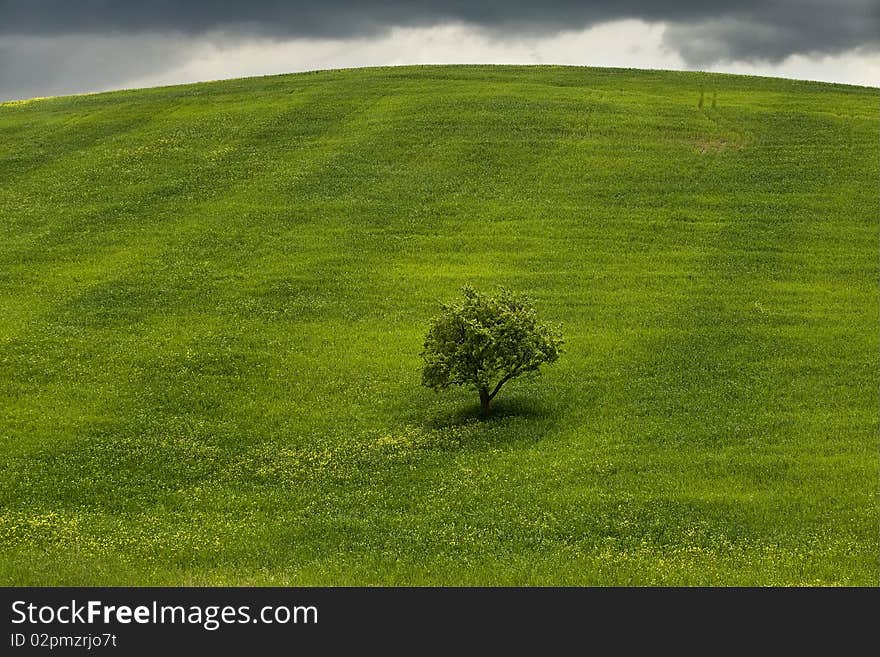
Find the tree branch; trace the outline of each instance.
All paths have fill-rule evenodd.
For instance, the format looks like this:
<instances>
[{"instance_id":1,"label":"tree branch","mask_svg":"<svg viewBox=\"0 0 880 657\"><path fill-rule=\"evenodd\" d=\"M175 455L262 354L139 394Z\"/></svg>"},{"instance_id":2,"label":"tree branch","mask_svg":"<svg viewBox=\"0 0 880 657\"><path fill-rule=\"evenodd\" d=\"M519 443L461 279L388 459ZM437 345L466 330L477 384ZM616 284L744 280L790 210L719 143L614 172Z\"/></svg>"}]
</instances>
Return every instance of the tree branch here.
<instances>
[{"instance_id":1,"label":"tree branch","mask_svg":"<svg viewBox=\"0 0 880 657\"><path fill-rule=\"evenodd\" d=\"M490 400L495 399L494 398L504 384L518 374L520 370L524 363L520 363L515 366L515 368L501 379L490 394L489 397Z\"/></svg>"}]
</instances>

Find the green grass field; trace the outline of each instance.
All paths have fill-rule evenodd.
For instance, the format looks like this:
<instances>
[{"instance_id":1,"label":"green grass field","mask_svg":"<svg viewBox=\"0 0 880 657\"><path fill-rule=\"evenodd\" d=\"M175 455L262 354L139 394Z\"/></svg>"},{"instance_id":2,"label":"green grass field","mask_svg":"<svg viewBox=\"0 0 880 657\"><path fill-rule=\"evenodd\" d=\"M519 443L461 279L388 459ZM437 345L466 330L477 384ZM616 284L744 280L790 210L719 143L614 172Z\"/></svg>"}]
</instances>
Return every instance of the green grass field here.
<instances>
[{"instance_id":1,"label":"green grass field","mask_svg":"<svg viewBox=\"0 0 880 657\"><path fill-rule=\"evenodd\" d=\"M1 104L0 114L0 584L335 585L347 584L876 585L880 582L880 461L878 455L880 392L880 91L872 88L737 76L583 68L473 66L345 70ZM564 325L567 351L542 377L505 386L488 421L479 421L476 393L462 390L438 394L420 387L420 351L429 318L467 282L490 292L500 284L532 295L543 318Z\"/></svg>"}]
</instances>

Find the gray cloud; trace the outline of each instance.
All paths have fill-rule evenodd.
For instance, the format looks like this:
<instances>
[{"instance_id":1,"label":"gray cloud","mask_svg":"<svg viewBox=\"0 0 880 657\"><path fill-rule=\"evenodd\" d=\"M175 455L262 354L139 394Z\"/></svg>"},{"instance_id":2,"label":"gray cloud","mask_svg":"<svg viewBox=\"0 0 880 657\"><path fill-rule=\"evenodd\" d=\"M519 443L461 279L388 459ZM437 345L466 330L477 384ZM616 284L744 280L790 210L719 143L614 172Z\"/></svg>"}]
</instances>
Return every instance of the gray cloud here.
<instances>
[{"instance_id":1,"label":"gray cloud","mask_svg":"<svg viewBox=\"0 0 880 657\"><path fill-rule=\"evenodd\" d=\"M545 0L540 3L494 0L331 0L309 1L251 0L0 0L0 100L303 70L318 68L411 63L535 62L723 70L877 84L880 54L880 0L675 0ZM449 29L458 29L459 44L448 44ZM421 37L404 34L394 28L413 28ZM586 32L602 31L601 44ZM624 53L641 53L638 57L620 56Z\"/></svg>"},{"instance_id":2,"label":"gray cloud","mask_svg":"<svg viewBox=\"0 0 880 657\"><path fill-rule=\"evenodd\" d=\"M212 0L137 0L0 0L0 35L65 35L75 33L174 33L197 34L210 31L292 38L346 38L379 35L393 27L422 27L458 21L487 30L499 36L540 34L580 29L608 21L631 18L669 24L666 45L683 56L690 65L710 64L722 60L780 60L792 54L831 54L859 48L880 49L880 0L718 0L711 2L692 0L661 2L654 0L545 0L539 3L504 0L328 0L306 1L261 0L234 1Z\"/></svg>"},{"instance_id":3,"label":"gray cloud","mask_svg":"<svg viewBox=\"0 0 880 657\"><path fill-rule=\"evenodd\" d=\"M80 36L0 37L0 100L38 96L60 95L125 86L131 80L173 67L176 63L192 55L195 46L178 37L150 35L92 36L85 40Z\"/></svg>"},{"instance_id":4,"label":"gray cloud","mask_svg":"<svg viewBox=\"0 0 880 657\"><path fill-rule=\"evenodd\" d=\"M787 2L769 3L755 12L732 12L705 20L671 23L663 37L667 45L680 54L687 63L694 66L710 64L720 61L780 61L793 54L819 55L840 53L850 50L880 50L880 0L856 0L848 2Z\"/></svg>"}]
</instances>

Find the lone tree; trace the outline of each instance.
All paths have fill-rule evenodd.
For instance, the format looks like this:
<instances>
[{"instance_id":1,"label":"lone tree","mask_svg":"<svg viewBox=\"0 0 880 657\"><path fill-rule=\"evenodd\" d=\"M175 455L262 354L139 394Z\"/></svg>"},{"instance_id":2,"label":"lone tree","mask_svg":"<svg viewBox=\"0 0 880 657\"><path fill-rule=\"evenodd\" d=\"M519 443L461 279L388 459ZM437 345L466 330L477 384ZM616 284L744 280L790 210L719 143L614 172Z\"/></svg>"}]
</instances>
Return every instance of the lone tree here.
<instances>
[{"instance_id":1,"label":"lone tree","mask_svg":"<svg viewBox=\"0 0 880 657\"><path fill-rule=\"evenodd\" d=\"M464 299L456 303L442 305L440 314L433 318L421 355L425 362L422 378L422 384L437 391L453 385L466 385L475 389L479 395L483 415L488 415L490 403L505 383L516 377L529 372L537 372L541 364L554 362L558 359L563 343L561 332L558 327L539 322L531 300L526 296L503 289L496 295L483 294L466 285L462 290Z\"/></svg>"}]
</instances>

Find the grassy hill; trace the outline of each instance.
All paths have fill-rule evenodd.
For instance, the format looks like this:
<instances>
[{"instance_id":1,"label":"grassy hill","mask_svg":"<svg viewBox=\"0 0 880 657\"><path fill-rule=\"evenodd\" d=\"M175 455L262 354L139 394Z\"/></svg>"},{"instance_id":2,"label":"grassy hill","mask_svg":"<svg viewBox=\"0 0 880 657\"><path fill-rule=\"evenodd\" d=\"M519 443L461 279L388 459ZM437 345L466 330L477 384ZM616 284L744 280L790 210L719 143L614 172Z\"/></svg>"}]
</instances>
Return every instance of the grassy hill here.
<instances>
[{"instance_id":1,"label":"grassy hill","mask_svg":"<svg viewBox=\"0 0 880 657\"><path fill-rule=\"evenodd\" d=\"M0 584L879 584L878 490L880 101L877 89L737 76L560 67L453 67L336 71L0 104ZM479 422L474 392L434 393L419 386L421 345L429 318L467 282L487 291L501 284L532 294L543 318L564 324L567 353L541 379L508 384L490 421Z\"/></svg>"}]
</instances>

